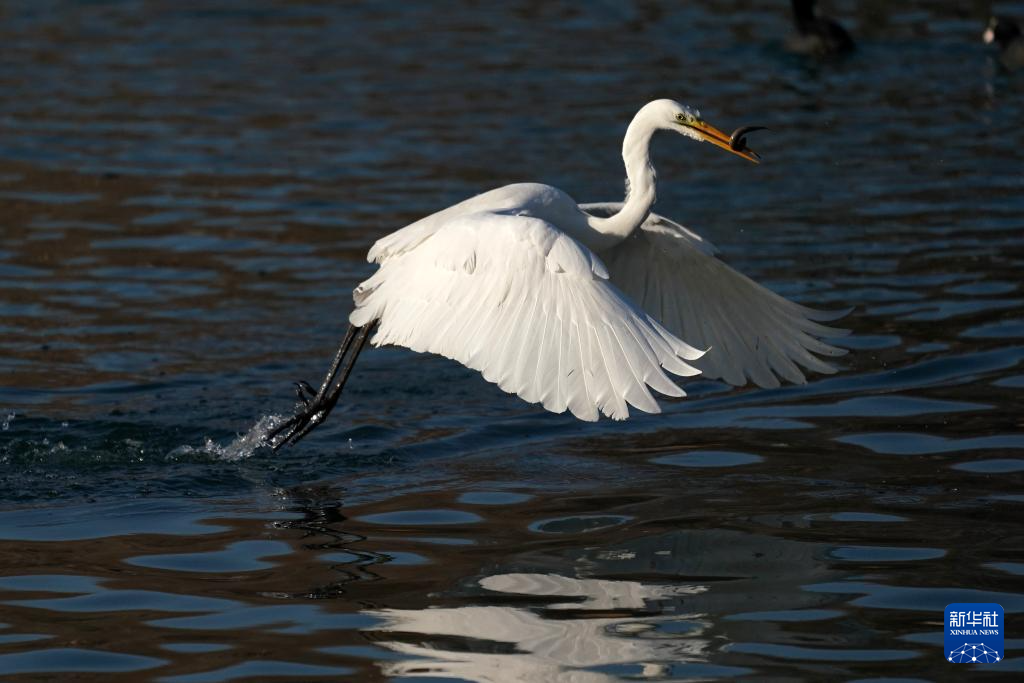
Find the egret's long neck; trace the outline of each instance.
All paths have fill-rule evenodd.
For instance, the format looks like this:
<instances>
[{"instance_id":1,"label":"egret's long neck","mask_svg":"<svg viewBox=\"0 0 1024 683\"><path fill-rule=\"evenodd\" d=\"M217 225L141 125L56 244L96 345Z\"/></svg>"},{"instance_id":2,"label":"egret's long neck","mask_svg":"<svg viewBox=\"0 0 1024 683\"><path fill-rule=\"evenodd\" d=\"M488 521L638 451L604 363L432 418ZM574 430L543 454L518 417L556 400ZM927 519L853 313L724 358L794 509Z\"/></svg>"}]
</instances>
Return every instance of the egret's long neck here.
<instances>
[{"instance_id":1,"label":"egret's long neck","mask_svg":"<svg viewBox=\"0 0 1024 683\"><path fill-rule=\"evenodd\" d=\"M627 197L620 211L613 216L605 218L589 217L588 222L591 228L604 235L621 240L629 235L646 219L652 206L656 200L656 172L650 160L649 148L652 135L657 129L641 111L630 123L623 142L622 153L627 177L628 187Z\"/></svg>"}]
</instances>

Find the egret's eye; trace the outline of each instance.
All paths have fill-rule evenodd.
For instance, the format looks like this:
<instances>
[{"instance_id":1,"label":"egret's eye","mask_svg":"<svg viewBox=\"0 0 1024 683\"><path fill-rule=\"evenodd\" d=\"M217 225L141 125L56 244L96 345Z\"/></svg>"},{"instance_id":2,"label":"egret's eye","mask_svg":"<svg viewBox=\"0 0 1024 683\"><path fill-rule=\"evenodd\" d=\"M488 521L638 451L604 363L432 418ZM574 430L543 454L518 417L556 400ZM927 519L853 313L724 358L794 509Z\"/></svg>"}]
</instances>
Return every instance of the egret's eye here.
<instances>
[{"instance_id":1,"label":"egret's eye","mask_svg":"<svg viewBox=\"0 0 1024 683\"><path fill-rule=\"evenodd\" d=\"M677 121L682 122L686 122L687 118L685 114L683 113L678 113L676 117Z\"/></svg>"}]
</instances>

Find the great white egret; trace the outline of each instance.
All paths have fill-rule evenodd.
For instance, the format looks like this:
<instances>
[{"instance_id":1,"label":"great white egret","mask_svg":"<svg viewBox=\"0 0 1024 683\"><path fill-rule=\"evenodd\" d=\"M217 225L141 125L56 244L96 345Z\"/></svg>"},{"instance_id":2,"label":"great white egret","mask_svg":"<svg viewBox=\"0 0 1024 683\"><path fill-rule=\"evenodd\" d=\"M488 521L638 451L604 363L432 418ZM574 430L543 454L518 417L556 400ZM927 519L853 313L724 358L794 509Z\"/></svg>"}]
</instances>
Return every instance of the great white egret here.
<instances>
[{"instance_id":1,"label":"great white egret","mask_svg":"<svg viewBox=\"0 0 1024 683\"><path fill-rule=\"evenodd\" d=\"M507 391L556 413L568 410L581 420L626 419L629 405L652 414L661 411L648 388L669 396L686 395L666 373L707 376L742 386L748 379L764 387L778 387L780 378L797 383L806 381L801 367L828 374L835 370L813 354L836 356L845 352L819 340L844 333L816 322L839 317L793 303L751 281L716 258L716 247L689 229L649 211L655 200L656 180L648 149L654 132L667 130L713 144L756 163L758 156L745 145L742 129L732 138L702 119L698 111L665 98L644 105L630 122L621 148L629 187L624 203L580 204L556 187L533 183L513 184L480 194L424 218L378 240L367 255L380 269L355 289L350 327L319 390L299 382L297 413L267 436L274 449L299 439L324 420L336 404L356 358L374 328L373 346L391 344L456 359Z\"/></svg>"}]
</instances>

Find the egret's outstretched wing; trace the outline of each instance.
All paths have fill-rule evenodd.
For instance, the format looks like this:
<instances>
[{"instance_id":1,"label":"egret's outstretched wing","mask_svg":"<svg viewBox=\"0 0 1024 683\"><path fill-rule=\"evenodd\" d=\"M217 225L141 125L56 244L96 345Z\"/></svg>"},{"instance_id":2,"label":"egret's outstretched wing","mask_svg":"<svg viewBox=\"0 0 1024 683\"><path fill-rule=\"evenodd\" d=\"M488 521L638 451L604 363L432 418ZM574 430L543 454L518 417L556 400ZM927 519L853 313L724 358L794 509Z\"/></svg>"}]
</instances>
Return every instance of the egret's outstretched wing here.
<instances>
[{"instance_id":1,"label":"egret's outstretched wing","mask_svg":"<svg viewBox=\"0 0 1024 683\"><path fill-rule=\"evenodd\" d=\"M733 385L744 385L749 379L762 387L778 387L781 379L795 383L805 383L804 369L833 374L836 369L816 356L842 356L846 351L822 342L820 338L843 336L847 331L820 324L841 317L842 313L819 311L791 302L747 278L715 257L716 248L695 233L678 224L652 213L640 228L620 244L599 254L610 270L612 282L674 334L697 347L710 350L694 364L706 377L719 378ZM583 210L596 215L609 215L619 210L619 203L580 205Z\"/></svg>"},{"instance_id":2,"label":"egret's outstretched wing","mask_svg":"<svg viewBox=\"0 0 1024 683\"><path fill-rule=\"evenodd\" d=\"M529 402L540 402L553 413L569 410L580 419L596 420L601 413L619 420L628 417L627 403L647 412L660 412L647 386L669 396L685 394L662 370L685 376L699 373L686 362L701 357L701 352L679 340L610 285L604 264L591 252L547 222L529 216L484 212L455 217L413 248L382 260L379 270L354 291L356 307L349 319L354 326L379 320L379 329L372 341L376 345L393 344L446 356L482 372L485 379Z\"/></svg>"}]
</instances>

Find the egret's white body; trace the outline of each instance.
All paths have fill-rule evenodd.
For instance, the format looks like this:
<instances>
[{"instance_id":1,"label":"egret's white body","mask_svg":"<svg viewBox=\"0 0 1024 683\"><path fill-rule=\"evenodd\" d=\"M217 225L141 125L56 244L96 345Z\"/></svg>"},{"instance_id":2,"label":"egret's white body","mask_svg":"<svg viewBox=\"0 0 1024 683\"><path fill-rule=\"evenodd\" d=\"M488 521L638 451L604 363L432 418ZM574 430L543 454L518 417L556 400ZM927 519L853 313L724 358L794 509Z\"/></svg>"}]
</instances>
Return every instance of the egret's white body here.
<instances>
[{"instance_id":1,"label":"egret's white body","mask_svg":"<svg viewBox=\"0 0 1024 683\"><path fill-rule=\"evenodd\" d=\"M506 391L558 413L567 410L582 420L595 420L602 414L621 420L629 416L627 404L650 413L661 412L649 389L671 396L686 395L666 372L681 376L703 375L739 385L751 380L763 387L779 386L779 380L804 383L804 368L830 374L835 369L814 355L836 356L845 352L819 340L844 333L816 322L836 317L789 301L757 284L715 258L716 248L691 230L649 211L655 200L655 173L649 157L649 141L656 130L673 130L729 149L727 136L701 120L697 112L667 99L644 106L630 124L622 147L630 191L624 203L580 205L562 190L543 184L514 184L480 194L422 219L377 241L367 256L381 267L356 289L350 323L355 326L379 325L372 345L392 344L448 357L474 369ZM734 145L730 150L753 161L757 156Z\"/></svg>"}]
</instances>

